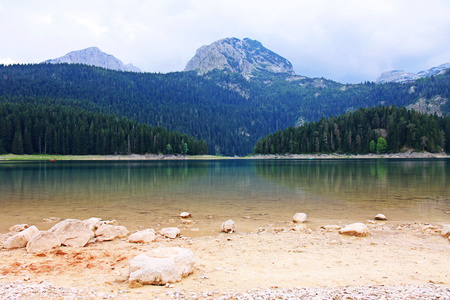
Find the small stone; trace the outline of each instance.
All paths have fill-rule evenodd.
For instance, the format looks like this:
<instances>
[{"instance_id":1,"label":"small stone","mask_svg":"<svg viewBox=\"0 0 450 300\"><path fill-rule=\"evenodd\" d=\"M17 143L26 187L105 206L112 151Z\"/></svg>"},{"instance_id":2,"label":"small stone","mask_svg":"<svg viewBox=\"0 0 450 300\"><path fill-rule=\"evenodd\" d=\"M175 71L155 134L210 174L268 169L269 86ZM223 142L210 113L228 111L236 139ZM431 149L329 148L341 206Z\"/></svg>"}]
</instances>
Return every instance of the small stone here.
<instances>
[{"instance_id":1,"label":"small stone","mask_svg":"<svg viewBox=\"0 0 450 300\"><path fill-rule=\"evenodd\" d=\"M338 225L324 225L320 227L320 229L324 229L326 231L335 231L341 229L342 227Z\"/></svg>"},{"instance_id":2,"label":"small stone","mask_svg":"<svg viewBox=\"0 0 450 300\"><path fill-rule=\"evenodd\" d=\"M385 220L383 221L387 220L387 217L383 214L377 214L374 219L377 220Z\"/></svg>"},{"instance_id":3,"label":"small stone","mask_svg":"<svg viewBox=\"0 0 450 300\"><path fill-rule=\"evenodd\" d=\"M93 231L97 230L102 224L101 218L93 217L82 221L89 226L89 228Z\"/></svg>"},{"instance_id":4,"label":"small stone","mask_svg":"<svg viewBox=\"0 0 450 300\"><path fill-rule=\"evenodd\" d=\"M168 238L173 239L177 238L180 234L180 229L176 227L169 227L161 229L159 233L163 236Z\"/></svg>"},{"instance_id":5,"label":"small stone","mask_svg":"<svg viewBox=\"0 0 450 300\"><path fill-rule=\"evenodd\" d=\"M236 223L232 220L230 219L221 224L221 231L224 232L228 233L232 233L236 231Z\"/></svg>"},{"instance_id":6,"label":"small stone","mask_svg":"<svg viewBox=\"0 0 450 300\"><path fill-rule=\"evenodd\" d=\"M127 236L129 232L124 226L108 225L102 225L95 231L95 235L99 241L108 241L113 240L116 238L122 238Z\"/></svg>"},{"instance_id":7,"label":"small stone","mask_svg":"<svg viewBox=\"0 0 450 300\"><path fill-rule=\"evenodd\" d=\"M296 223L302 223L306 221L307 215L304 213L296 213L293 217L293 222Z\"/></svg>"},{"instance_id":8,"label":"small stone","mask_svg":"<svg viewBox=\"0 0 450 300\"><path fill-rule=\"evenodd\" d=\"M9 228L9 231L12 232L20 232L30 227L29 226L28 224L16 224Z\"/></svg>"},{"instance_id":9,"label":"small stone","mask_svg":"<svg viewBox=\"0 0 450 300\"><path fill-rule=\"evenodd\" d=\"M338 231L341 235L342 234L361 237L370 235L370 232L368 228L365 224L361 223L354 223L349 225L348 225Z\"/></svg>"},{"instance_id":10,"label":"small stone","mask_svg":"<svg viewBox=\"0 0 450 300\"><path fill-rule=\"evenodd\" d=\"M192 217L191 213L187 212L183 212L180 214L180 218L190 218Z\"/></svg>"},{"instance_id":11,"label":"small stone","mask_svg":"<svg viewBox=\"0 0 450 300\"><path fill-rule=\"evenodd\" d=\"M449 238L450 238L450 225L443 225L445 226L441 229L441 233L440 231L442 237Z\"/></svg>"},{"instance_id":12,"label":"small stone","mask_svg":"<svg viewBox=\"0 0 450 300\"><path fill-rule=\"evenodd\" d=\"M151 228L148 229L136 232L132 234L128 237L128 241L132 243L145 243L152 242L156 240L156 236L155 231Z\"/></svg>"}]
</instances>

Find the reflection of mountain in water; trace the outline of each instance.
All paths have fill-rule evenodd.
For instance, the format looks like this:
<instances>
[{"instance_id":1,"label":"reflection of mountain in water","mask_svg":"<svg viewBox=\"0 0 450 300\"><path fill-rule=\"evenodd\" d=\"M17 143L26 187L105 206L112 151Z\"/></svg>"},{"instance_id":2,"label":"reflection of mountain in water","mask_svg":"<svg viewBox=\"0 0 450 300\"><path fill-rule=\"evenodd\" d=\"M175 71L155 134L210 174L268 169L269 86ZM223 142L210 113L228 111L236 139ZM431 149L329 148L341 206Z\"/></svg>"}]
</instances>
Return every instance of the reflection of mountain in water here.
<instances>
[{"instance_id":1,"label":"reflection of mountain in water","mask_svg":"<svg viewBox=\"0 0 450 300\"><path fill-rule=\"evenodd\" d=\"M80 193L88 195L126 195L130 194L139 195L144 195L154 190L168 189L206 175L207 169L203 162L171 161L149 161L105 162L95 161L83 162L77 161L75 162L40 162L18 163L12 162L0 164L0 189L15 194L23 194L27 199L34 193L46 194L55 197Z\"/></svg>"},{"instance_id":2,"label":"reflection of mountain in water","mask_svg":"<svg viewBox=\"0 0 450 300\"><path fill-rule=\"evenodd\" d=\"M385 198L396 199L445 199L449 200L450 194L445 186L449 186L450 164L445 160L416 160L412 161L398 160L307 160L303 161L262 161L255 164L255 171L257 175L277 185L303 193L328 197L340 197L343 201L352 198L372 198L376 200Z\"/></svg>"}]
</instances>

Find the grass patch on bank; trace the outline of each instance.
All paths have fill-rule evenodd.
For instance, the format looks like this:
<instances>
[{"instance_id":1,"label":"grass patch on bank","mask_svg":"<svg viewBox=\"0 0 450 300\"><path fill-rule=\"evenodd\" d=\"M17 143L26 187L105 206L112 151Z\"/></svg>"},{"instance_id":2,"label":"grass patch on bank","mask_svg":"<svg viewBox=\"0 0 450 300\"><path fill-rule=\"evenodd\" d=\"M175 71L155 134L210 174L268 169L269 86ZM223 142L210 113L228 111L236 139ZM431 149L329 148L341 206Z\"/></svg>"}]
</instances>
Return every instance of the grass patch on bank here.
<instances>
[{"instance_id":1,"label":"grass patch on bank","mask_svg":"<svg viewBox=\"0 0 450 300\"><path fill-rule=\"evenodd\" d=\"M194 155L190 156L160 155L138 155L134 154L128 155L58 155L38 154L28 155L6 154L4 155L0 155L0 160L9 161L50 161L54 160L59 161L82 160L201 160L224 159L229 159L229 157L216 156L212 155Z\"/></svg>"}]
</instances>

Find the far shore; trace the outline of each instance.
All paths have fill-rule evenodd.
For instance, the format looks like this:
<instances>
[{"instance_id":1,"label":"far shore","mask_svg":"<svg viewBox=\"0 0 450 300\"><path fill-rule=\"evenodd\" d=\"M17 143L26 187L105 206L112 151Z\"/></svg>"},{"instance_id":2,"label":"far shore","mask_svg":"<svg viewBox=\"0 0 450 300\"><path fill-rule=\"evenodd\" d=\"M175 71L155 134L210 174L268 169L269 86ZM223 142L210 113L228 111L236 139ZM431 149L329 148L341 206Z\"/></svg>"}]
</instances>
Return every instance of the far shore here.
<instances>
[{"instance_id":1,"label":"far shore","mask_svg":"<svg viewBox=\"0 0 450 300\"><path fill-rule=\"evenodd\" d=\"M44 154L24 155L10 154L0 155L0 161L26 161L43 160L41 161L52 160L67 161L74 160L99 161L104 160L108 161L125 160L211 160L244 159L412 159L435 158L449 158L450 156L443 152L436 153L424 152L418 152L407 151L407 152L379 154L341 154L337 153L327 154L280 154L258 155L250 155L243 157L234 156L234 157L210 155L174 155L152 154L140 154L118 155L52 155Z\"/></svg>"}]
</instances>

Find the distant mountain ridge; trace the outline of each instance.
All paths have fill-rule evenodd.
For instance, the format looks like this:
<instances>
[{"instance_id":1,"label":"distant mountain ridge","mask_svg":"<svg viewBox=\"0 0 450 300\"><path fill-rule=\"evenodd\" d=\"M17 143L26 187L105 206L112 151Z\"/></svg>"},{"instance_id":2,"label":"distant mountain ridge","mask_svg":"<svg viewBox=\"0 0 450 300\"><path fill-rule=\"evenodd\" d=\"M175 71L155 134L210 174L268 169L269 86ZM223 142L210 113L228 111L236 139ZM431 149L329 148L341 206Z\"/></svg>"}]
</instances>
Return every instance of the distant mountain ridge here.
<instances>
[{"instance_id":1,"label":"distant mountain ridge","mask_svg":"<svg viewBox=\"0 0 450 300\"><path fill-rule=\"evenodd\" d=\"M104 68L118 71L122 71L141 72L140 69L131 64L123 64L120 60L116 58L112 55L102 52L99 48L95 47L91 47L84 49L70 52L62 57L47 60L41 63L47 63L56 64L60 63L79 64L91 65Z\"/></svg>"},{"instance_id":2,"label":"distant mountain ridge","mask_svg":"<svg viewBox=\"0 0 450 300\"><path fill-rule=\"evenodd\" d=\"M450 63L446 63L438 66L425 71L421 71L417 73L408 72L403 70L395 70L384 72L377 78L376 83L385 83L392 82L403 83L417 80L417 79L439 75L443 74L447 69L450 69Z\"/></svg>"},{"instance_id":3,"label":"distant mountain ridge","mask_svg":"<svg viewBox=\"0 0 450 300\"><path fill-rule=\"evenodd\" d=\"M295 75L292 65L288 60L266 48L258 41L247 38L240 40L236 38L226 38L213 42L212 44L203 46L197 50L195 55L187 64L184 71L196 71L200 76L215 69L225 70L240 74L248 79L256 75L260 72L279 73L283 73L291 75Z\"/></svg>"}]
</instances>

